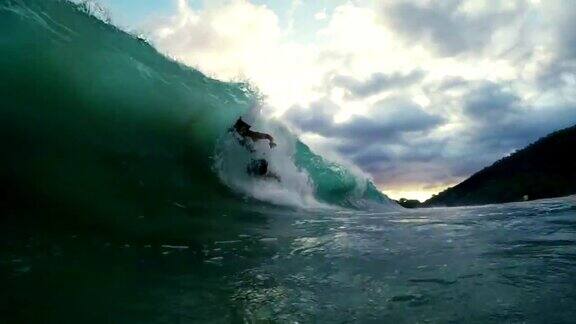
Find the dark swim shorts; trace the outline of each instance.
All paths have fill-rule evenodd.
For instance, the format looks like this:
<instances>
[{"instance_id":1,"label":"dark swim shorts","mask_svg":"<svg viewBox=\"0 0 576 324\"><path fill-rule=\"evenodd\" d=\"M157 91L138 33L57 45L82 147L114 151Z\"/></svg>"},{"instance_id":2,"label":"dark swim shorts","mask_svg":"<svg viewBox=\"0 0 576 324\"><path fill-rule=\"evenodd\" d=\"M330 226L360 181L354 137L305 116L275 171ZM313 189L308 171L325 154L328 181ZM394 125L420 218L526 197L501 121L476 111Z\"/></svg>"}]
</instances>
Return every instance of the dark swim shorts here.
<instances>
[{"instance_id":1,"label":"dark swim shorts","mask_svg":"<svg viewBox=\"0 0 576 324\"><path fill-rule=\"evenodd\" d=\"M247 169L247 173L251 175L263 176L267 174L268 170L268 162L264 159L254 159L248 164Z\"/></svg>"}]
</instances>

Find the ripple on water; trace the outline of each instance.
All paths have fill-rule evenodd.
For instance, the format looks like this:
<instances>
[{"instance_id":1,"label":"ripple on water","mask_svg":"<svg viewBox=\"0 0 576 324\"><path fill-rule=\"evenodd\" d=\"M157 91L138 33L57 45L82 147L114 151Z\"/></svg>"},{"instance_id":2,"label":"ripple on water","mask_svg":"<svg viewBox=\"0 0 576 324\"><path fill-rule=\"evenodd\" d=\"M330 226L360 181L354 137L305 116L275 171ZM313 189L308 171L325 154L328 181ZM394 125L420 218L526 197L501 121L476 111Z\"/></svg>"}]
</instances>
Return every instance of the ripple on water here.
<instances>
[{"instance_id":1,"label":"ripple on water","mask_svg":"<svg viewBox=\"0 0 576 324\"><path fill-rule=\"evenodd\" d=\"M431 283L445 286L452 285L458 282L456 281L458 280L449 280L437 278L428 278L418 279L415 278L407 280L413 283Z\"/></svg>"}]
</instances>

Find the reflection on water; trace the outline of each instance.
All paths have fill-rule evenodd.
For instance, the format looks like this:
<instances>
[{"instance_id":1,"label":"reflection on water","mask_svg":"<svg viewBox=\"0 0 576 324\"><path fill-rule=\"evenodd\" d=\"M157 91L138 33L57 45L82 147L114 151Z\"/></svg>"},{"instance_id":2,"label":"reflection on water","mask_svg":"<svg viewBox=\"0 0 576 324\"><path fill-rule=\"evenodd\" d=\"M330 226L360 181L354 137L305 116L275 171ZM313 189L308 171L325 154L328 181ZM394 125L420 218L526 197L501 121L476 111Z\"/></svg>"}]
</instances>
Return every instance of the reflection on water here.
<instances>
[{"instance_id":1,"label":"reflection on water","mask_svg":"<svg viewBox=\"0 0 576 324\"><path fill-rule=\"evenodd\" d=\"M9 283L0 295L4 318L31 321L79 319L90 322L259 322L423 322L529 322L570 323L576 316L576 198L568 197L537 202L464 208L408 210L400 213L313 212L238 212L212 219L223 228L189 242L108 239L88 234L34 233L3 236L0 273Z\"/></svg>"},{"instance_id":2,"label":"reflection on water","mask_svg":"<svg viewBox=\"0 0 576 324\"><path fill-rule=\"evenodd\" d=\"M445 209L427 209L389 214L336 215L317 214L305 219L295 216L289 227L285 218L281 223L287 243L279 246L274 257L235 276L237 286L234 298L247 321L270 319L285 322L467 322L572 322L576 312L576 200L572 197L531 203Z\"/></svg>"}]
</instances>

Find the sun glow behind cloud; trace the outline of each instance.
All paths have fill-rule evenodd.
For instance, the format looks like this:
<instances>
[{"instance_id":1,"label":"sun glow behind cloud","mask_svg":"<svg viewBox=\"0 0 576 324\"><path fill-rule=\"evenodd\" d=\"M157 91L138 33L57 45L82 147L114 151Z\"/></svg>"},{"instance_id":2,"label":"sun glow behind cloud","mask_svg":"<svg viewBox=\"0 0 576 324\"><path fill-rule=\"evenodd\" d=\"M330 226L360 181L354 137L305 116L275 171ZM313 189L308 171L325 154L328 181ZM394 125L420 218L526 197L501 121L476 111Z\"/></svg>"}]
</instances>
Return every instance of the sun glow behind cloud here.
<instances>
[{"instance_id":1,"label":"sun glow behind cloud","mask_svg":"<svg viewBox=\"0 0 576 324\"><path fill-rule=\"evenodd\" d=\"M423 199L435 192L459 181L508 153L551 131L576 122L575 90L576 42L570 37L576 10L575 6L559 0L502 2L462 0L458 1L370 1L326 2L240 0L204 2L200 7L185 0L177 0L175 12L160 18L156 17L142 27L160 50L219 79L230 80L249 80L266 95L266 110L284 120L310 144L320 146L356 163L361 169L373 176L379 187L395 196Z\"/></svg>"}]
</instances>

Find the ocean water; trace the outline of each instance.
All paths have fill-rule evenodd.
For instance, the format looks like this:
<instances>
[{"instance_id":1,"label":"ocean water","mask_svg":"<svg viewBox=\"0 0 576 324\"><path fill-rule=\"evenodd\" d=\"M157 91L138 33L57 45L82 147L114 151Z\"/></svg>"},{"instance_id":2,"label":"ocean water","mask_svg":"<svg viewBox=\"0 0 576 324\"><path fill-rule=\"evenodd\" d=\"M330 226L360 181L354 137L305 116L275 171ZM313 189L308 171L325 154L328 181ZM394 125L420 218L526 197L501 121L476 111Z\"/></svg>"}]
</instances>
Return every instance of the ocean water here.
<instances>
[{"instance_id":1,"label":"ocean water","mask_svg":"<svg viewBox=\"0 0 576 324\"><path fill-rule=\"evenodd\" d=\"M378 191L369 178L353 167L327 159L305 145L281 122L264 118L258 113L265 103L250 84L218 81L162 55L145 40L119 30L90 2L78 5L64 0L0 0L0 266L0 323L107 323L364 322L487 322L570 323L576 318L575 245L575 197L506 205L463 208L405 210ZM282 183L249 177L244 170L252 157L233 138L228 129L240 115L259 129L272 133L279 145L271 151L265 144L255 148L269 160L271 169L282 177Z\"/></svg>"},{"instance_id":2,"label":"ocean water","mask_svg":"<svg viewBox=\"0 0 576 324\"><path fill-rule=\"evenodd\" d=\"M376 213L345 210L333 211L246 210L211 216L216 224L212 229L203 228L203 240L158 241L96 235L92 232L26 231L26 236L2 228L0 273L5 280L0 295L0 307L3 320L18 322L209 323L249 322L317 323L573 323L576 316L576 196L522 203L461 208L442 208Z\"/></svg>"},{"instance_id":3,"label":"ocean water","mask_svg":"<svg viewBox=\"0 0 576 324\"><path fill-rule=\"evenodd\" d=\"M6 157L0 161L0 173L9 194L96 214L91 216L101 218L102 214L133 213L142 214L150 211L149 203L165 200L216 205L233 204L238 201L229 192L269 203L302 207L326 204L355 207L373 204L394 206L364 175L325 159L313 152L278 121L263 119L258 112L265 103L249 84L218 81L166 57L144 40L121 31L92 13L89 5L78 5L62 0L0 0L0 97L2 101L0 120L0 139ZM228 130L240 115L248 119L255 129L272 132L279 145L273 151L264 147L272 169L285 180L279 186L247 177L245 165L250 161L249 153L234 140Z\"/></svg>"}]
</instances>

